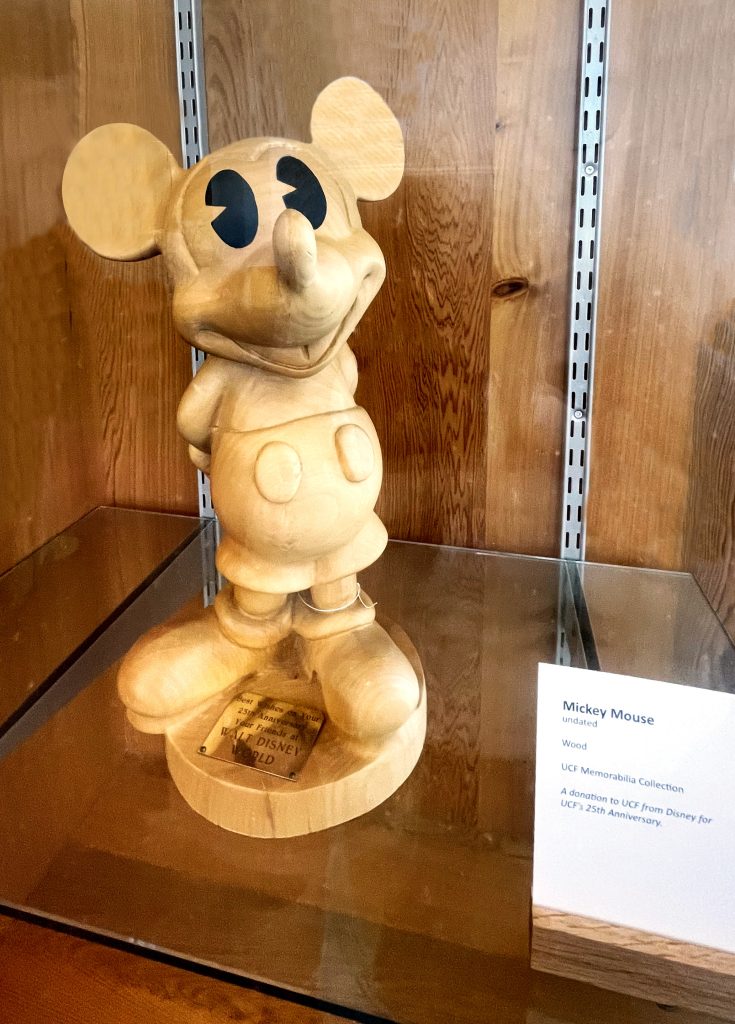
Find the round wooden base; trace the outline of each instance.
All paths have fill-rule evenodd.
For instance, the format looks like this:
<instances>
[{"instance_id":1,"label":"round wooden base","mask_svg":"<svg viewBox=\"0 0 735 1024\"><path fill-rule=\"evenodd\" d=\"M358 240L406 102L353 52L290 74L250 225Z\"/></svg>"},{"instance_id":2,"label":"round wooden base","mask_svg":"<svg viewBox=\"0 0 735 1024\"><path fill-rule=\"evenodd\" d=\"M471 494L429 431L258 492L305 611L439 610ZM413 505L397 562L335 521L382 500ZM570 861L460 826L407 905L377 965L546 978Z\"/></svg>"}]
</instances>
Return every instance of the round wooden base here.
<instances>
[{"instance_id":1,"label":"round wooden base","mask_svg":"<svg viewBox=\"0 0 735 1024\"><path fill-rule=\"evenodd\" d=\"M175 784L188 804L211 822L236 833L261 838L282 838L320 831L362 815L389 798L409 776L420 756L426 733L426 695L422 668L416 650L400 628L382 623L412 664L421 685L421 703L402 727L383 740L369 745L351 740L326 720L315 746L297 780L291 781L202 755L198 749L230 700L244 689L293 703L324 709L319 684L304 676L299 665L288 662L241 680L182 723L174 725L166 732L166 750L169 769Z\"/></svg>"}]
</instances>

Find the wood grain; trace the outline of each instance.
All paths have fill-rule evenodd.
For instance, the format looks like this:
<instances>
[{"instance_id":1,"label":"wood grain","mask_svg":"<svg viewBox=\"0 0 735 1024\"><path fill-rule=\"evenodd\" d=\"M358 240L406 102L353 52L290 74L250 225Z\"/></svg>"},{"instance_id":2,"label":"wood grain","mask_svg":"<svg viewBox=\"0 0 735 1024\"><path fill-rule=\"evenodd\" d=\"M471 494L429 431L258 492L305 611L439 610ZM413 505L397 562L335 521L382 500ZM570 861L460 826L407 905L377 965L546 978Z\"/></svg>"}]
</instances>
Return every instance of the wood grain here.
<instances>
[{"instance_id":1,"label":"wood grain","mask_svg":"<svg viewBox=\"0 0 735 1024\"><path fill-rule=\"evenodd\" d=\"M65 235L75 338L92 368L87 381L93 401L93 414L101 433L100 453L103 467L102 498L106 503L170 511L195 512L196 480L187 458L186 446L176 434L175 409L191 375L190 349L177 337L172 324L169 295L160 258L125 266L92 255L68 231ZM113 0L70 0L71 23L78 66L76 140L98 125L119 121L135 123L152 132L178 156L180 152L179 124L172 10L167 0Z\"/></svg>"},{"instance_id":2,"label":"wood grain","mask_svg":"<svg viewBox=\"0 0 735 1024\"><path fill-rule=\"evenodd\" d=\"M573 163L577 93L578 40L581 5L558 2L500 0L497 46L495 152L491 281L495 289L490 335L485 546L493 549L554 556L558 554L569 286L568 264L571 243ZM504 299L498 282L514 278L529 282L529 290L512 292Z\"/></svg>"},{"instance_id":3,"label":"wood grain","mask_svg":"<svg viewBox=\"0 0 735 1024\"><path fill-rule=\"evenodd\" d=\"M538 969L570 977L665 1004L704 1012L731 1021L735 998L735 955L592 919L533 906L532 965Z\"/></svg>"},{"instance_id":4,"label":"wood grain","mask_svg":"<svg viewBox=\"0 0 735 1024\"><path fill-rule=\"evenodd\" d=\"M3 483L0 505L0 571L7 568L95 505L102 471L97 446L100 435L86 398L90 367L75 341L72 330L58 188L65 158L76 137L73 97L76 71L68 13L61 4L26 1L6 6L1 14L3 59L0 64L0 199L4 213L0 225L0 312L3 340L0 380L4 408L0 447ZM29 24L33 24L33 46L29 45Z\"/></svg>"},{"instance_id":5,"label":"wood grain","mask_svg":"<svg viewBox=\"0 0 735 1024\"><path fill-rule=\"evenodd\" d=\"M71 1024L137 1024L142 1020L155 1024L228 1024L233 1020L246 1024L335 1024L345 1016L335 1016L246 988L65 935L23 922L3 920L0 924L0 987L8 1020L16 1024L36 1024L39 1017ZM475 1002L473 1024L490 1019L498 1024L515 1024L524 1020L532 1024L646 1024L668 1024L672 1013L651 1004L549 976L543 977L512 971L500 961L488 982L502 982L502 991L489 991ZM439 996L443 977L423 979L415 975L413 959L408 967L408 983L415 985L414 1010L404 1021L421 1022L422 1008L431 997ZM675 1020L681 1024L715 1024L715 1017L677 1009ZM465 953L451 964L451 969L473 981L472 972L481 966ZM379 970L394 950L381 949L375 965Z\"/></svg>"},{"instance_id":6,"label":"wood grain","mask_svg":"<svg viewBox=\"0 0 735 1024\"><path fill-rule=\"evenodd\" d=\"M385 252L389 278L355 335L361 374L358 398L374 418L385 450L385 481L379 509L392 536L553 552L558 531L554 515L564 351L563 309L550 315L566 286L564 264L568 233L566 181L557 169L571 157L566 144L573 131L573 106L566 101L575 81L576 9L566 4L552 17L542 4L524 5L522 15L510 3L476 0L392 4L385 0L362 7L340 0L245 5L213 0L203 5L211 148L251 135L274 134L306 138L309 105L321 87L340 74L353 74L370 81L397 113L407 140L406 181L389 201L361 206L363 221ZM494 281L518 274L530 277L531 289L519 299L491 302ZM544 380L540 389L528 383L532 370Z\"/></svg>"},{"instance_id":7,"label":"wood grain","mask_svg":"<svg viewBox=\"0 0 735 1024\"><path fill-rule=\"evenodd\" d=\"M716 476L730 473L729 428L722 431L724 409L704 410L701 401L719 401L717 387L703 364L727 357L712 350L718 324L729 320L735 269L735 183L732 172L735 132L730 115L735 96L730 60L735 39L735 9L703 0L667 3L623 0L615 5L610 67L597 354L587 555L595 560L664 567L702 567L708 562L707 585L715 596L731 572L732 509ZM720 416L720 436L701 434ZM699 430L697 453L692 458L692 435ZM715 449L704 457L704 446Z\"/></svg>"},{"instance_id":8,"label":"wood grain","mask_svg":"<svg viewBox=\"0 0 735 1024\"><path fill-rule=\"evenodd\" d=\"M74 1024L179 1024L228 1024L233 1021L245 1024L330 1024L340 1019L333 1015L181 969L20 921L0 920L0 990L3 996L2 1019L15 1024L37 1024L39 1019Z\"/></svg>"},{"instance_id":9,"label":"wood grain","mask_svg":"<svg viewBox=\"0 0 735 1024\"><path fill-rule=\"evenodd\" d=\"M694 420L684 533L683 563L696 577L731 638L735 637L735 431L735 310L729 309L715 326L711 343L703 345L698 351L694 379Z\"/></svg>"},{"instance_id":10,"label":"wood grain","mask_svg":"<svg viewBox=\"0 0 735 1024\"><path fill-rule=\"evenodd\" d=\"M1 17L3 54L0 96L0 192L4 213L0 234L0 303L4 353L0 368L6 425L0 443L4 480L0 508L1 572L98 504L115 502L161 509L195 511L195 479L175 430L175 407L190 373L188 349L176 339L170 320L167 293L159 264L122 268L84 253L65 227L59 188L65 160L77 139L96 124L111 119L138 121L178 147L178 118L171 9L166 0L68 0L24 0L6 6Z\"/></svg>"},{"instance_id":11,"label":"wood grain","mask_svg":"<svg viewBox=\"0 0 735 1024\"><path fill-rule=\"evenodd\" d=\"M110 262L87 252L66 228L66 255L76 336L89 365L90 412L101 435L96 453L102 462L102 479L96 502L165 511L195 513L195 474L188 460L186 443L176 433L176 407L191 377L190 350L174 333L170 312L170 301L159 258L132 266Z\"/></svg>"}]
</instances>

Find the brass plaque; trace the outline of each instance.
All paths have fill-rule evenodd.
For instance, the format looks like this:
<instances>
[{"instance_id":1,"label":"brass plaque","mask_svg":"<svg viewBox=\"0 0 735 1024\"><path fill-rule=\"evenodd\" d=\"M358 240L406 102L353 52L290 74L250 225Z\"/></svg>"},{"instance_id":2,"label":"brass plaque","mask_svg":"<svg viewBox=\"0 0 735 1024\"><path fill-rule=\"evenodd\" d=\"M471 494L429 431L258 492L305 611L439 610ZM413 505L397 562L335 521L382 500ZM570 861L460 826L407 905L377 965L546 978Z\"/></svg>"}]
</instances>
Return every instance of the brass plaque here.
<instances>
[{"instance_id":1,"label":"brass plaque","mask_svg":"<svg viewBox=\"0 0 735 1024\"><path fill-rule=\"evenodd\" d=\"M325 717L318 709L293 704L252 692L243 692L230 702L200 747L199 752L206 756L248 767L289 780L296 780L316 741Z\"/></svg>"}]
</instances>

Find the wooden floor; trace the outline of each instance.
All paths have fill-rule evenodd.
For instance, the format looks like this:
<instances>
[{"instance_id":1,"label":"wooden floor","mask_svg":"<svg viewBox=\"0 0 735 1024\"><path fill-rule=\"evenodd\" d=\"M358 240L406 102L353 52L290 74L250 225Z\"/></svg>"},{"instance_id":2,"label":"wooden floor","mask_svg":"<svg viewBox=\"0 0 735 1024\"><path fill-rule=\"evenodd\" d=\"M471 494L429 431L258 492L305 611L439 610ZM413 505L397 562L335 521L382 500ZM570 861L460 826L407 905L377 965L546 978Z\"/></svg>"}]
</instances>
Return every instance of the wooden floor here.
<instances>
[{"instance_id":1,"label":"wooden floor","mask_svg":"<svg viewBox=\"0 0 735 1024\"><path fill-rule=\"evenodd\" d=\"M340 1018L235 985L21 921L0 918L0 1023L5 1024L35 1024L45 1021L55 1024L218 1024L331 1024Z\"/></svg>"}]
</instances>

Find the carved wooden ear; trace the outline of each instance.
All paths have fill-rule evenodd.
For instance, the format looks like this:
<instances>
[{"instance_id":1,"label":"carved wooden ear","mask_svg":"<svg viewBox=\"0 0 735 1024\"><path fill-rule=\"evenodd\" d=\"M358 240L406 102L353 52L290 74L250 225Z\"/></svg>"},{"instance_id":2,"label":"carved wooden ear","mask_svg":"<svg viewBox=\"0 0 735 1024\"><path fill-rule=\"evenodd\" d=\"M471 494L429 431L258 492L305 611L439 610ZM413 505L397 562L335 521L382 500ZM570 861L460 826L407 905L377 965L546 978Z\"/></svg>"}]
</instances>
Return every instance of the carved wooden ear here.
<instances>
[{"instance_id":1,"label":"carved wooden ear","mask_svg":"<svg viewBox=\"0 0 735 1024\"><path fill-rule=\"evenodd\" d=\"M144 129L130 124L108 124L94 130L80 140L68 158L62 182L62 199L70 225L83 242L100 255L117 260L134 260L153 255L158 251L158 240L173 182L183 172L166 146Z\"/></svg>"},{"instance_id":2,"label":"carved wooden ear","mask_svg":"<svg viewBox=\"0 0 735 1024\"><path fill-rule=\"evenodd\" d=\"M377 200L385 198L394 192L401 180L404 168L404 148L402 131L396 118L381 97L364 81L350 76L333 81L318 96L312 110L311 121L312 141L329 156L338 169L347 177L358 199Z\"/></svg>"}]
</instances>

